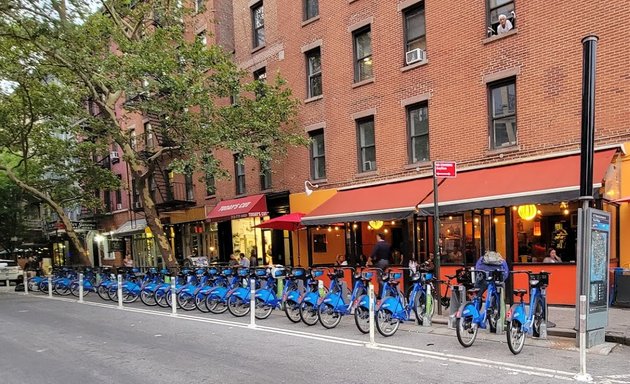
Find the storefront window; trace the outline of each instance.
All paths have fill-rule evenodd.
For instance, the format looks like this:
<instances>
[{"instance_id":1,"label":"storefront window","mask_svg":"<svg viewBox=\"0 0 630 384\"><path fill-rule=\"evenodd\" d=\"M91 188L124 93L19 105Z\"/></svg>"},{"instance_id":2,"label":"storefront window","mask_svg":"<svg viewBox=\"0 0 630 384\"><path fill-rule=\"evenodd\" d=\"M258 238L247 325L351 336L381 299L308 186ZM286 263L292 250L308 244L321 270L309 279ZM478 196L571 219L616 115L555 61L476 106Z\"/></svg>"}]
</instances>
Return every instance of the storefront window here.
<instances>
[{"instance_id":1,"label":"storefront window","mask_svg":"<svg viewBox=\"0 0 630 384\"><path fill-rule=\"evenodd\" d=\"M441 256L441 262L445 264L460 264L464 262L464 231L463 216L448 216L440 218L440 230L439 237Z\"/></svg>"},{"instance_id":2,"label":"storefront window","mask_svg":"<svg viewBox=\"0 0 630 384\"><path fill-rule=\"evenodd\" d=\"M254 226L261 223L261 218L257 217L249 217L251 218L236 219L231 221L232 229L232 240L233 252L236 254L243 253L247 256L251 255L252 249L256 249L259 264L264 262L263 255L271 252L271 231L254 228Z\"/></svg>"},{"instance_id":3,"label":"storefront window","mask_svg":"<svg viewBox=\"0 0 630 384\"><path fill-rule=\"evenodd\" d=\"M158 250L153 237L151 234L144 233L134 235L132 240L134 253L133 257L135 267L158 267Z\"/></svg>"}]
</instances>

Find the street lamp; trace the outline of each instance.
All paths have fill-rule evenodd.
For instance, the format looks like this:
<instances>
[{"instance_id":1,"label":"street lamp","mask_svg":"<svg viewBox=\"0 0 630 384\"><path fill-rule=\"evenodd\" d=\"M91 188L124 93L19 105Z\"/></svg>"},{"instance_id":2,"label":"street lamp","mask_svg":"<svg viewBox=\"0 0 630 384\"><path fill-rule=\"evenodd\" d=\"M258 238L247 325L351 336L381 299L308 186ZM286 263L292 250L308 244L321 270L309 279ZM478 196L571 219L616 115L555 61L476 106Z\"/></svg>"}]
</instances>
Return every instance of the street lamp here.
<instances>
[{"instance_id":1,"label":"street lamp","mask_svg":"<svg viewBox=\"0 0 630 384\"><path fill-rule=\"evenodd\" d=\"M313 192L313 189L319 188L319 185L315 185L310 182L311 181L306 180L304 183L305 191L306 196L310 196ZM310 184L310 189L309 187Z\"/></svg>"}]
</instances>

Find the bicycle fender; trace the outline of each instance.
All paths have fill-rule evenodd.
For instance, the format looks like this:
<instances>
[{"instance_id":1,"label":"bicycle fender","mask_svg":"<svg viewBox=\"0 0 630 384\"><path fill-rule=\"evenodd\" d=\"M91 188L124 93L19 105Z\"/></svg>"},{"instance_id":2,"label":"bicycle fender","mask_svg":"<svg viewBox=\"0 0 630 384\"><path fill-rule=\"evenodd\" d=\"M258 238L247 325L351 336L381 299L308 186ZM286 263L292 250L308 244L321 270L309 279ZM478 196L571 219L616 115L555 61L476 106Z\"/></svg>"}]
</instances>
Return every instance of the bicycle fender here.
<instances>
[{"instance_id":1,"label":"bicycle fender","mask_svg":"<svg viewBox=\"0 0 630 384\"><path fill-rule=\"evenodd\" d=\"M460 318L463 316L467 316L478 317L479 313L475 307L472 302L466 302L462 304L461 304L456 314L456 318Z\"/></svg>"},{"instance_id":2,"label":"bicycle fender","mask_svg":"<svg viewBox=\"0 0 630 384\"><path fill-rule=\"evenodd\" d=\"M289 291L286 295L286 300L291 300L297 303L299 300L300 293L296 290L291 290L293 291Z\"/></svg>"},{"instance_id":3,"label":"bicycle fender","mask_svg":"<svg viewBox=\"0 0 630 384\"><path fill-rule=\"evenodd\" d=\"M303 299L303 302L309 303L315 305L317 305L319 300L319 293L317 292L310 292L306 294Z\"/></svg>"},{"instance_id":4,"label":"bicycle fender","mask_svg":"<svg viewBox=\"0 0 630 384\"><path fill-rule=\"evenodd\" d=\"M256 291L255 297L262 300L266 303L267 303L273 300L273 296L271 291L267 289L264 289Z\"/></svg>"},{"instance_id":5,"label":"bicycle fender","mask_svg":"<svg viewBox=\"0 0 630 384\"><path fill-rule=\"evenodd\" d=\"M513 304L508 311L506 315L506 321L518 320L521 324L525 324L526 320L526 316L524 306L523 306L519 304Z\"/></svg>"},{"instance_id":6,"label":"bicycle fender","mask_svg":"<svg viewBox=\"0 0 630 384\"><path fill-rule=\"evenodd\" d=\"M362 295L360 298L357 306L363 307L365 308L369 308L369 299L368 295Z\"/></svg>"},{"instance_id":7,"label":"bicycle fender","mask_svg":"<svg viewBox=\"0 0 630 384\"><path fill-rule=\"evenodd\" d=\"M385 300L384 299L378 309L387 309L391 311L393 313L397 313L401 311L403 309L399 301L397 298L391 297L387 297Z\"/></svg>"}]
</instances>

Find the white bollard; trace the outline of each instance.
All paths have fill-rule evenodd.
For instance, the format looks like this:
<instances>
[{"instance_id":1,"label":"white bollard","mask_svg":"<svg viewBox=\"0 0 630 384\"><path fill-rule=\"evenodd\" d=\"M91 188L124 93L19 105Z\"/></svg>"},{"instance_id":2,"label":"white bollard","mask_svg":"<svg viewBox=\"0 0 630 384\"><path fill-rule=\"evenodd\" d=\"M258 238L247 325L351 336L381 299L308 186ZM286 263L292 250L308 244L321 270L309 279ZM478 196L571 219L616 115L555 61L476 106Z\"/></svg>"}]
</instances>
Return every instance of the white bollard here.
<instances>
[{"instance_id":1,"label":"white bollard","mask_svg":"<svg viewBox=\"0 0 630 384\"><path fill-rule=\"evenodd\" d=\"M48 278L48 294L49 298L52 298L52 276L49 275Z\"/></svg>"},{"instance_id":2,"label":"white bollard","mask_svg":"<svg viewBox=\"0 0 630 384\"><path fill-rule=\"evenodd\" d=\"M586 372L586 295L580 295L579 312L579 343L580 365L580 371L575 377L576 381L585 382L592 382L592 376Z\"/></svg>"},{"instance_id":3,"label":"white bollard","mask_svg":"<svg viewBox=\"0 0 630 384\"><path fill-rule=\"evenodd\" d=\"M376 347L375 338L375 310L374 289L374 285L370 282L368 286L369 316L369 337L370 341L369 342L368 347Z\"/></svg>"},{"instance_id":4,"label":"white bollard","mask_svg":"<svg viewBox=\"0 0 630 384\"><path fill-rule=\"evenodd\" d=\"M24 294L27 295L28 295L28 277L26 271L24 271L23 276Z\"/></svg>"},{"instance_id":5,"label":"white bollard","mask_svg":"<svg viewBox=\"0 0 630 384\"><path fill-rule=\"evenodd\" d=\"M79 276L79 298L78 302L81 303L85 302L84 301L83 299L84 293L84 277L83 273L80 273Z\"/></svg>"},{"instance_id":6,"label":"white bollard","mask_svg":"<svg viewBox=\"0 0 630 384\"><path fill-rule=\"evenodd\" d=\"M176 284L177 276L173 276L172 278L171 276L171 298L172 316L176 316L177 314L177 301Z\"/></svg>"},{"instance_id":7,"label":"white bollard","mask_svg":"<svg viewBox=\"0 0 630 384\"><path fill-rule=\"evenodd\" d=\"M117 289L118 303L118 307L119 309L123 309L123 305L122 288L122 276L123 275L119 274L117 276Z\"/></svg>"},{"instance_id":8,"label":"white bollard","mask_svg":"<svg viewBox=\"0 0 630 384\"><path fill-rule=\"evenodd\" d=\"M255 291L256 293L255 284L256 280L252 278L250 281L250 324L247 326L251 328L256 328L255 319Z\"/></svg>"}]
</instances>

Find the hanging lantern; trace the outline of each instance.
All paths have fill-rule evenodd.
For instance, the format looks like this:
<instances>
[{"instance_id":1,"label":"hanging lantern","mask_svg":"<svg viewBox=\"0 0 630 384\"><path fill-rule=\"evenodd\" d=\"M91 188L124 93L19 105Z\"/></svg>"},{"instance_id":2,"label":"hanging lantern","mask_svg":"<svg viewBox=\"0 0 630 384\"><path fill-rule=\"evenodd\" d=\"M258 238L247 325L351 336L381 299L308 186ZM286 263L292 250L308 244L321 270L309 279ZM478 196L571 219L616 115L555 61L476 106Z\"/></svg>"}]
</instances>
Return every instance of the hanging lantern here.
<instances>
[{"instance_id":1,"label":"hanging lantern","mask_svg":"<svg viewBox=\"0 0 630 384\"><path fill-rule=\"evenodd\" d=\"M368 222L370 226L371 227L376 230L380 229L383 225L384 224L383 221L378 221L378 220L376 221L370 221Z\"/></svg>"},{"instance_id":2,"label":"hanging lantern","mask_svg":"<svg viewBox=\"0 0 630 384\"><path fill-rule=\"evenodd\" d=\"M534 204L531 204L527 205L519 206L517 211L520 218L524 220L529 221L535 218L537 214L537 209L535 205Z\"/></svg>"}]
</instances>

